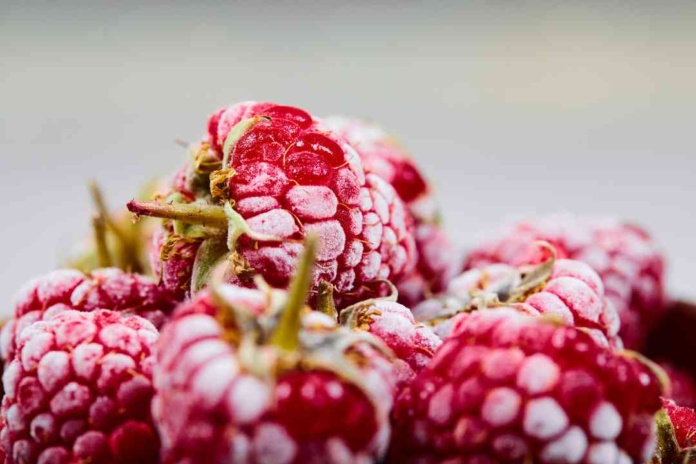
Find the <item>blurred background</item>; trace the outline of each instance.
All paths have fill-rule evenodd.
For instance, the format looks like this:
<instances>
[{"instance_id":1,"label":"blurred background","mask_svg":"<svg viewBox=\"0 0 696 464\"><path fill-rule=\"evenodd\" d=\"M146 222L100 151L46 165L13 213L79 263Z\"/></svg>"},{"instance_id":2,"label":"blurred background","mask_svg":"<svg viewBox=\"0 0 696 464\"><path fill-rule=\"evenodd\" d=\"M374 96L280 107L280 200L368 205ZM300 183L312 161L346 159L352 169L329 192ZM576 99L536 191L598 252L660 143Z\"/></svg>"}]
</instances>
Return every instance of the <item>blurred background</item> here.
<instances>
[{"instance_id":1,"label":"blurred background","mask_svg":"<svg viewBox=\"0 0 696 464\"><path fill-rule=\"evenodd\" d=\"M375 120L402 139L424 166L437 187L449 230L463 246L506 219L547 212L574 211L579 213L619 215L648 226L669 255L669 285L675 295L696 298L696 216L693 209L696 196L696 1L586 1L364 2L197 2L152 6L129 0L118 2L0 2L0 195L3 200L0 251L0 312L8 312L12 295L25 279L51 269L89 229L90 211L86 180L93 177L103 184L112 206L121 206L138 192L139 186L157 174L167 174L184 160L185 152L174 140L194 141L203 133L207 116L221 106L245 99L270 100L304 107L319 115L341 113Z\"/></svg>"}]
</instances>

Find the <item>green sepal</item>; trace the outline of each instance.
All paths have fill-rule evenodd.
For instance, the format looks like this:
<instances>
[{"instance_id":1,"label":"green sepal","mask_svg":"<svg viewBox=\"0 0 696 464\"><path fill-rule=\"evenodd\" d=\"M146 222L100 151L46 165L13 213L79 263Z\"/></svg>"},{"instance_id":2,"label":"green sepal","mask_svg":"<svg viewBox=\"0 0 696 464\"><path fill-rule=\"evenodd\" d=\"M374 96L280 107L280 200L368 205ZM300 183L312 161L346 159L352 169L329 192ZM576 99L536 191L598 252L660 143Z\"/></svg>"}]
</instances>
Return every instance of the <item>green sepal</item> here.
<instances>
[{"instance_id":1,"label":"green sepal","mask_svg":"<svg viewBox=\"0 0 696 464\"><path fill-rule=\"evenodd\" d=\"M224 238L210 238L203 241L197 252L193 267L190 292L191 296L209 284L213 270L228 258L230 254L225 242Z\"/></svg>"},{"instance_id":2,"label":"green sepal","mask_svg":"<svg viewBox=\"0 0 696 464\"><path fill-rule=\"evenodd\" d=\"M237 143L241 138L243 136L256 125L261 122L270 120L268 117L262 116L254 116L254 117L240 121L231 129L226 138L223 147L223 154L222 169L229 167L231 155Z\"/></svg>"},{"instance_id":3,"label":"green sepal","mask_svg":"<svg viewBox=\"0 0 696 464\"><path fill-rule=\"evenodd\" d=\"M673 425L669 416L665 409L661 409L655 416L655 421L657 429L657 443L654 455L650 461L650 464L696 464L696 447L681 448L677 440Z\"/></svg>"}]
</instances>

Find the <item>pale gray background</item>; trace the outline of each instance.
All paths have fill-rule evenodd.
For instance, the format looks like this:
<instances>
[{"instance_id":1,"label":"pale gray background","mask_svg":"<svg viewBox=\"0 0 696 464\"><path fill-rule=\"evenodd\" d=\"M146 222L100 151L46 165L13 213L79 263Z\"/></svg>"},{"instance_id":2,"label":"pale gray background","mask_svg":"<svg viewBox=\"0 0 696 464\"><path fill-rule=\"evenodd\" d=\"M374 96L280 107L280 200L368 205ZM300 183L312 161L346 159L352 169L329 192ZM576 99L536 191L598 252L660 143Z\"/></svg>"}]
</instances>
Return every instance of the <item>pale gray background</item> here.
<instances>
[{"instance_id":1,"label":"pale gray background","mask_svg":"<svg viewBox=\"0 0 696 464\"><path fill-rule=\"evenodd\" d=\"M14 4L0 0L0 196L2 203L0 305L4 312L14 291L26 278L50 269L87 227L89 213L84 181L91 176L104 183L112 204L125 203L154 173L171 171L185 156L174 139L193 140L202 133L207 115L219 106L244 99L272 100L306 107L317 114L341 113L372 118L400 136L427 168L438 187L449 228L462 244L511 215L569 210L584 213L619 214L649 226L670 255L670 286L676 294L696 297L696 220L693 214L694 194L696 90L696 2L643 1L535 2L520 1L366 3L232 2L141 6L136 1L112 2L113 6L65 2L23 2Z\"/></svg>"}]
</instances>

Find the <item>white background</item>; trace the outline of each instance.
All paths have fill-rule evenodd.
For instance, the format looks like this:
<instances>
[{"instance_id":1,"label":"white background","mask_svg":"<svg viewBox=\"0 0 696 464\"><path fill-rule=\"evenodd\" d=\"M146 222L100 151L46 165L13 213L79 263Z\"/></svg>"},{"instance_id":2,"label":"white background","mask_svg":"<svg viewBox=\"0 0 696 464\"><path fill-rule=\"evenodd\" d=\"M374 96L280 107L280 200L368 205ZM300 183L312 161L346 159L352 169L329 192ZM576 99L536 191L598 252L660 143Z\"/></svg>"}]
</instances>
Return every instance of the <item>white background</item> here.
<instances>
[{"instance_id":1,"label":"white background","mask_svg":"<svg viewBox=\"0 0 696 464\"><path fill-rule=\"evenodd\" d=\"M340 113L373 119L399 136L421 162L437 186L449 230L465 245L509 216L562 211L620 215L648 226L669 255L669 283L674 295L696 297L696 219L694 215L696 152L696 3L663 1L599 2L395 2L378 6L365 3L238 2L143 6L134 1L108 7L66 2L0 2L0 196L2 200L0 312L7 312L14 291L25 279L51 269L88 227L87 177L102 181L113 205L123 205L148 178L171 171L185 156L174 139L194 140L203 132L206 116L220 106L244 99L268 100L301 106L319 115Z\"/></svg>"}]
</instances>

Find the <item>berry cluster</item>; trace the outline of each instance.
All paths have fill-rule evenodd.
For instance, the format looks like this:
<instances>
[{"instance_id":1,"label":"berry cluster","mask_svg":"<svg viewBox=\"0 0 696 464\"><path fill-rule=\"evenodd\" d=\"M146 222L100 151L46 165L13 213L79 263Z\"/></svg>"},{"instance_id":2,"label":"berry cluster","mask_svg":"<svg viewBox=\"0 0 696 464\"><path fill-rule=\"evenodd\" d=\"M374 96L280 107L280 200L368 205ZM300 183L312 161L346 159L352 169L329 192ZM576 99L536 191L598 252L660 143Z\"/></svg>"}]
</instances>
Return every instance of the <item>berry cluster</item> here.
<instances>
[{"instance_id":1,"label":"berry cluster","mask_svg":"<svg viewBox=\"0 0 696 464\"><path fill-rule=\"evenodd\" d=\"M346 117L319 118L300 108L272 103L243 102L220 109L207 119L201 139L189 147L187 163L127 207L136 219L150 216L147 226L128 224L122 212L110 213L97 187L92 188L95 207L94 236L65 267L28 282L19 292L0 336L4 396L0 411L0 463L363 464L377 463L462 464L474 463L623 464L689 462L696 449L696 387L688 361L659 355L657 364L646 357L649 334L674 312L666 301L663 256L644 230L620 221L557 216L521 222L463 253L451 240L441 222L433 187L406 149L379 127Z\"/></svg>"}]
</instances>

